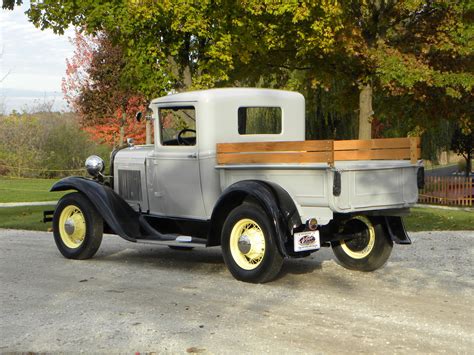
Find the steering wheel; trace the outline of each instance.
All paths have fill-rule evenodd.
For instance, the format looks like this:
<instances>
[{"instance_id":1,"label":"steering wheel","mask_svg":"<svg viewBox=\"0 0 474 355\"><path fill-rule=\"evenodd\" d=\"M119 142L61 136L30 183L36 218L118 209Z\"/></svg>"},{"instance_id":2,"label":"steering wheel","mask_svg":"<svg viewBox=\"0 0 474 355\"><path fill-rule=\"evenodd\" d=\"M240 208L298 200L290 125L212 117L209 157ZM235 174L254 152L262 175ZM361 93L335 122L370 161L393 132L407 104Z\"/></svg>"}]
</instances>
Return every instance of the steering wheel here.
<instances>
[{"instance_id":1,"label":"steering wheel","mask_svg":"<svg viewBox=\"0 0 474 355\"><path fill-rule=\"evenodd\" d=\"M192 145L188 140L187 142L187 138L183 138L182 136L184 133L191 132L196 133L196 130L192 129L186 129L188 128L180 130L177 136L177 141L179 145ZM188 137L191 138L196 138L194 137Z\"/></svg>"}]
</instances>

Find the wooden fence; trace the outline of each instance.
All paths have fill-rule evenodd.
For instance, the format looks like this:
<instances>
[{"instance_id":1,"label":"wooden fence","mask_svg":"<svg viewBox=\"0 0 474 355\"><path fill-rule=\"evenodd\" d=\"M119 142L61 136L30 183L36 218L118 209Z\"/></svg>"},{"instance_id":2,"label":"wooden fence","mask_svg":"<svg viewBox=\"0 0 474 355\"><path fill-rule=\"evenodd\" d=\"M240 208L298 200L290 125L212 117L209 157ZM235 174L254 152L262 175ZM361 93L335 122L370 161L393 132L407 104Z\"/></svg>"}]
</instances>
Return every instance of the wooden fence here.
<instances>
[{"instance_id":1,"label":"wooden fence","mask_svg":"<svg viewBox=\"0 0 474 355\"><path fill-rule=\"evenodd\" d=\"M419 203L458 206L472 207L474 198L474 181L472 178L460 177L447 177L425 176L425 187L419 191Z\"/></svg>"}]
</instances>

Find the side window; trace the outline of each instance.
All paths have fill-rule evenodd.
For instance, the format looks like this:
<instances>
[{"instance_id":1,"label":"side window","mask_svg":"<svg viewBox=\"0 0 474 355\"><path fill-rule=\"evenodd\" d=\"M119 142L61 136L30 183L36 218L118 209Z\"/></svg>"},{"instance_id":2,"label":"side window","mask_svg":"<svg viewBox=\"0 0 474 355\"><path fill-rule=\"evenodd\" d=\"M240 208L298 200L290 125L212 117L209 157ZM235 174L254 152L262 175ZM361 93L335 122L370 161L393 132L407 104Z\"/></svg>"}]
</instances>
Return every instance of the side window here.
<instances>
[{"instance_id":1,"label":"side window","mask_svg":"<svg viewBox=\"0 0 474 355\"><path fill-rule=\"evenodd\" d=\"M196 121L195 108L191 106L179 106L175 107L159 108L159 119L161 144L165 146L192 145L196 145Z\"/></svg>"},{"instance_id":2,"label":"side window","mask_svg":"<svg viewBox=\"0 0 474 355\"><path fill-rule=\"evenodd\" d=\"M238 112L238 131L240 135L261 134L280 134L282 130L282 112L280 107L239 107Z\"/></svg>"}]
</instances>

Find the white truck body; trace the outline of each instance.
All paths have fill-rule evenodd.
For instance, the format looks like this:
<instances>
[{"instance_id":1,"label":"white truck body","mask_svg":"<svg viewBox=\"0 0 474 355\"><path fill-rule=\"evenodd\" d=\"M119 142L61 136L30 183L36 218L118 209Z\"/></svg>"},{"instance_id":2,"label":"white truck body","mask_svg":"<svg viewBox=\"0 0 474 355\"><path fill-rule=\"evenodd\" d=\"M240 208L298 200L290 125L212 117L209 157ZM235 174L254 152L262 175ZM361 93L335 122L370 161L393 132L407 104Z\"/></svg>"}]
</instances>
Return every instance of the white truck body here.
<instances>
[{"instance_id":1,"label":"white truck body","mask_svg":"<svg viewBox=\"0 0 474 355\"><path fill-rule=\"evenodd\" d=\"M121 150L115 157L114 175L118 182L114 186L116 192L121 195L136 209L158 215L209 220L217 200L225 189L234 183L244 180L258 180L274 182L286 190L294 201L303 222L315 217L322 226L332 221L334 213L349 213L365 211L409 208L416 203L418 196L416 177L420 163L415 164L402 160L358 161L342 161L330 166L326 163L293 163L218 165L216 158L216 147L217 143L240 142L252 142L305 141L305 101L301 94L285 91L264 89L232 88L200 91L175 94L153 100L150 105L155 123L154 136L155 144L150 146L135 146ZM196 145L165 145L161 144L159 110L172 107L194 107L196 114ZM239 134L237 123L237 112L240 107L281 107L281 134ZM140 199L120 191L120 171L136 170L140 172ZM341 195L333 196L334 170L341 173Z\"/></svg>"}]
</instances>

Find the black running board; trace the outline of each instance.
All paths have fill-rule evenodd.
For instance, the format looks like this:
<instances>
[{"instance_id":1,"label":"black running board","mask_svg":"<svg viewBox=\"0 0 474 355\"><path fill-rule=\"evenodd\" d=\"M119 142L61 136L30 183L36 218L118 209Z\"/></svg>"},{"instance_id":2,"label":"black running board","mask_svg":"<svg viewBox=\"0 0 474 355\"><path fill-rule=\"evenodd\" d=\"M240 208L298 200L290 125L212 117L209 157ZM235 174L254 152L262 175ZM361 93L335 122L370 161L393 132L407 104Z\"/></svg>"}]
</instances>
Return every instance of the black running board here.
<instances>
[{"instance_id":1,"label":"black running board","mask_svg":"<svg viewBox=\"0 0 474 355\"><path fill-rule=\"evenodd\" d=\"M197 238L188 236L166 235L166 240L151 237L151 238L136 239L137 243L147 244L162 245L169 246L192 247L206 247L206 240L202 238Z\"/></svg>"}]
</instances>

